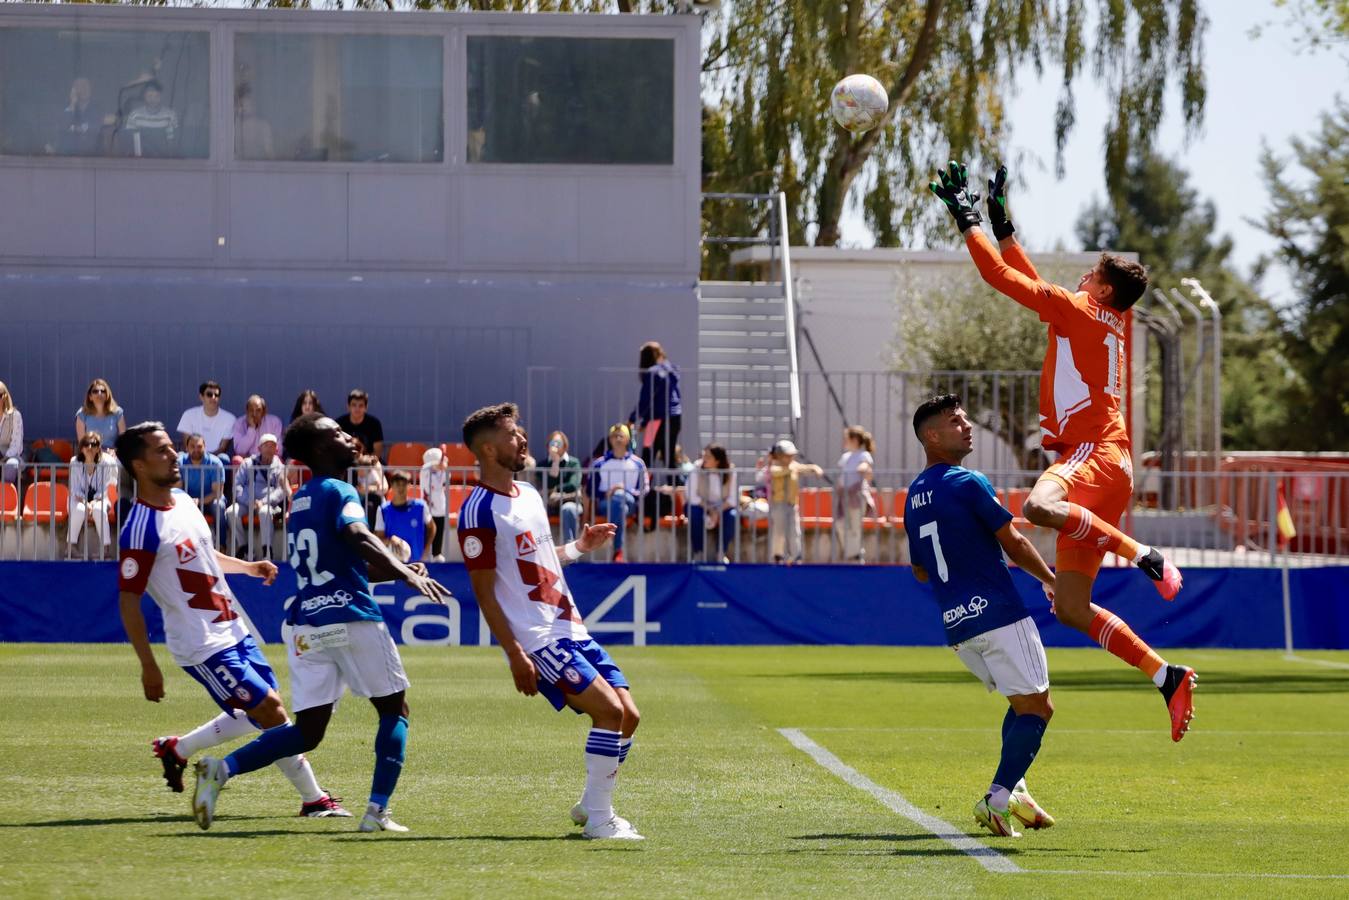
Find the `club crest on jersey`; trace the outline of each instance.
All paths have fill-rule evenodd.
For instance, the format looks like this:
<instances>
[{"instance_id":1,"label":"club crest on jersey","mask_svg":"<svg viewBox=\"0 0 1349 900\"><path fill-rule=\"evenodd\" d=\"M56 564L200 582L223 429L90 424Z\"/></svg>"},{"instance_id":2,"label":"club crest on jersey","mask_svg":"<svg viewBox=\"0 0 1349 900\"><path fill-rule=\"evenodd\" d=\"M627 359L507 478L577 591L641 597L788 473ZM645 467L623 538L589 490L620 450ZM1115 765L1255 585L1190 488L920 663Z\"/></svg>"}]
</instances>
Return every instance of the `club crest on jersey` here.
<instances>
[{"instance_id":1,"label":"club crest on jersey","mask_svg":"<svg viewBox=\"0 0 1349 900\"><path fill-rule=\"evenodd\" d=\"M574 667L568 666L562 670L562 674L565 679L572 684L578 684L581 682L582 678L579 672Z\"/></svg>"},{"instance_id":2,"label":"club crest on jersey","mask_svg":"<svg viewBox=\"0 0 1349 900\"><path fill-rule=\"evenodd\" d=\"M128 556L122 561L121 568L121 573L123 578L129 580L135 578L139 572L139 565L133 557Z\"/></svg>"},{"instance_id":3,"label":"club crest on jersey","mask_svg":"<svg viewBox=\"0 0 1349 900\"><path fill-rule=\"evenodd\" d=\"M534 553L538 548L537 542L531 532L526 531L515 536L515 540L517 545L517 553L522 556Z\"/></svg>"},{"instance_id":4,"label":"club crest on jersey","mask_svg":"<svg viewBox=\"0 0 1349 900\"><path fill-rule=\"evenodd\" d=\"M247 701L251 699L251 694L247 688L241 686L235 689L235 694L238 699L242 701Z\"/></svg>"},{"instance_id":5,"label":"club crest on jersey","mask_svg":"<svg viewBox=\"0 0 1349 900\"><path fill-rule=\"evenodd\" d=\"M192 539L188 538L174 545L177 554L178 564L185 564L198 557L198 553Z\"/></svg>"}]
</instances>

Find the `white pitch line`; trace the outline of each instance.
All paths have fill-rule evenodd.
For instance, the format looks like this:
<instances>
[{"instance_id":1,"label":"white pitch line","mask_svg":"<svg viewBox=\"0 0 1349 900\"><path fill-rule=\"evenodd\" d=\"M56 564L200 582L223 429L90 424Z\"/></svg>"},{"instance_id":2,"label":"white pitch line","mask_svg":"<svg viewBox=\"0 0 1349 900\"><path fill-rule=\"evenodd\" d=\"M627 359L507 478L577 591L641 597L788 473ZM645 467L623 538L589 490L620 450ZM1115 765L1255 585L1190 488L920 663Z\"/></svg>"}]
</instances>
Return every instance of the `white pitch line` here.
<instances>
[{"instance_id":1,"label":"white pitch line","mask_svg":"<svg viewBox=\"0 0 1349 900\"><path fill-rule=\"evenodd\" d=\"M848 732L979 733L991 733L988 727L979 728L905 726L887 727L808 726L808 730L815 732ZM1349 737L1349 731L1297 731L1275 730L1243 730L1239 729L1223 730L1205 729L1201 731L1187 731L1187 737L1198 735L1225 736L1292 736ZM1159 729L1088 729L1054 728L1051 734L1105 734L1128 735L1166 734Z\"/></svg>"},{"instance_id":2,"label":"white pitch line","mask_svg":"<svg viewBox=\"0 0 1349 900\"><path fill-rule=\"evenodd\" d=\"M794 746L808 755L824 768L848 784L870 794L888 808L918 825L952 847L972 857L987 871L998 874L1018 874L1026 871L1004 856L958 830L952 825L917 808L899 793L881 786L846 764L836 756L809 738L799 729L781 728L777 731Z\"/></svg>"},{"instance_id":3,"label":"white pitch line","mask_svg":"<svg viewBox=\"0 0 1349 900\"><path fill-rule=\"evenodd\" d=\"M1286 661L1308 664L1331 668L1342 669L1349 669L1349 663L1344 663L1335 661L1306 658L1291 654L1285 654L1283 658Z\"/></svg>"},{"instance_id":4,"label":"white pitch line","mask_svg":"<svg viewBox=\"0 0 1349 900\"><path fill-rule=\"evenodd\" d=\"M1101 870L1022 869L1020 873L1030 875L1097 876L1120 877L1162 877L1182 879L1205 878L1232 878L1278 880L1349 880L1349 874L1327 874L1212 872L1125 871Z\"/></svg>"}]
</instances>

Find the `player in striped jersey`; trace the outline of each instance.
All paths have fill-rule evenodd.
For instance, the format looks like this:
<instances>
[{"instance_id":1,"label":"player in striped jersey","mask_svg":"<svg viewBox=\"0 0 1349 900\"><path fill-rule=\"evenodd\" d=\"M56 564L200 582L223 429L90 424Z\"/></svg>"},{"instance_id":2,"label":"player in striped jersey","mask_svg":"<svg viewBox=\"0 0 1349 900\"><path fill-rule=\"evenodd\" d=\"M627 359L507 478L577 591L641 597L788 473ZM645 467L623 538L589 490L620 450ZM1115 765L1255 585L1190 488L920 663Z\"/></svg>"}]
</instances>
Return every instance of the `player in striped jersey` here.
<instances>
[{"instance_id":1,"label":"player in striped jersey","mask_svg":"<svg viewBox=\"0 0 1349 900\"><path fill-rule=\"evenodd\" d=\"M1128 363L1125 348L1125 314L1147 289L1144 267L1108 253L1081 279L1076 292L1042 280L1017 240L1006 207L1005 166L989 182L988 213L1000 249L996 249L980 229L979 195L969 189L965 167L954 160L930 187L953 215L982 278L1000 292L1033 311L1048 327L1049 343L1041 376L1040 413L1044 449L1058 454L1058 461L1042 475L1024 504L1023 514L1033 524L1058 530L1055 610L1060 621L1086 633L1104 648L1150 677L1168 704L1173 742L1182 740L1193 716L1193 688L1198 681L1193 668L1168 664L1114 614L1091 603L1093 583L1106 551L1131 561L1152 579L1164 599L1172 601L1183 585L1181 574L1159 551L1135 541L1116 527L1132 499L1132 472L1128 434L1119 407Z\"/></svg>"},{"instance_id":2,"label":"player in striped jersey","mask_svg":"<svg viewBox=\"0 0 1349 900\"><path fill-rule=\"evenodd\" d=\"M589 636L562 573L562 560L573 561L611 541L616 530L613 523L585 527L577 539L558 550L553 540L545 503L532 485L513 477L525 467L528 445L515 404L505 403L477 410L463 424L463 440L479 460L480 481L459 512L458 537L477 603L493 634L505 652L517 690L527 696L541 694L559 711L569 707L592 718L585 746L586 787L570 814L586 838L643 840L630 823L613 812L612 799L617 773L629 750L640 717L625 676L605 650Z\"/></svg>"},{"instance_id":3,"label":"player in striped jersey","mask_svg":"<svg viewBox=\"0 0 1349 900\"><path fill-rule=\"evenodd\" d=\"M270 561L245 562L214 550L209 525L189 495L173 487L180 481L179 457L162 423L145 422L128 429L118 439L117 458L135 480L137 497L120 534L119 604L124 627L141 663L145 699L158 703L165 695L163 677L151 649L141 608L141 597L147 591L163 613L165 641L174 661L205 687L222 713L186 735L160 738L151 742L172 791L183 792L182 773L191 755L220 743L288 722L274 674L248 631L224 574L228 572L260 578L270 586L278 571ZM295 754L274 762L302 795L302 817L347 816L351 815L319 788L304 754Z\"/></svg>"}]
</instances>

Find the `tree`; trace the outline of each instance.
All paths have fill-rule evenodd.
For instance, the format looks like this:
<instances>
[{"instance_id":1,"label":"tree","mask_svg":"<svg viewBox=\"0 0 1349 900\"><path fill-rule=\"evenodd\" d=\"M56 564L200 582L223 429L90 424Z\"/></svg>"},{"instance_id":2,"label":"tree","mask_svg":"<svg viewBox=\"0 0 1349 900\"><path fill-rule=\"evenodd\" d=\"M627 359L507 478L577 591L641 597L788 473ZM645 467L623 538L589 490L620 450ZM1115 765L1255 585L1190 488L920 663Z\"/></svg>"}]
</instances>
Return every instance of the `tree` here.
<instances>
[{"instance_id":1,"label":"tree","mask_svg":"<svg viewBox=\"0 0 1349 900\"><path fill-rule=\"evenodd\" d=\"M1124 164L1132 148L1145 145L1161 120L1168 88L1175 86L1188 127L1200 125L1205 93L1201 59L1206 20L1197 0L1096 0L1094 33L1088 36L1088 0L925 0L916 3L897 0L729 0L711 20L704 62L704 94L713 108L704 125L725 130L714 142L727 153L714 159L706 189L763 192L781 189L787 194L796 242L804 241L807 222L815 225L817 246L839 242L839 220L850 195L865 194L862 209L880 244L893 245L918 232L928 232L940 212L919 187L946 156L996 158L1006 132L1006 106L1019 71L1055 65L1064 73L1054 132L1060 152L1074 124L1074 88L1087 68L1105 87L1111 114L1105 133L1107 185L1113 193L1123 188ZM830 88L843 75L861 71L876 75L888 88L891 103L884 126L854 137L833 124L826 110Z\"/></svg>"},{"instance_id":2,"label":"tree","mask_svg":"<svg viewBox=\"0 0 1349 900\"><path fill-rule=\"evenodd\" d=\"M1322 115L1320 132L1309 139L1292 140L1292 164L1267 149L1262 156L1263 177L1272 204L1260 225L1277 241L1277 256L1291 271L1299 296L1287 316L1290 333L1288 344L1289 356L1302 381L1302 405L1294 411L1289 429L1300 449L1341 450L1349 445L1349 103L1340 98L1331 112Z\"/></svg>"}]
</instances>

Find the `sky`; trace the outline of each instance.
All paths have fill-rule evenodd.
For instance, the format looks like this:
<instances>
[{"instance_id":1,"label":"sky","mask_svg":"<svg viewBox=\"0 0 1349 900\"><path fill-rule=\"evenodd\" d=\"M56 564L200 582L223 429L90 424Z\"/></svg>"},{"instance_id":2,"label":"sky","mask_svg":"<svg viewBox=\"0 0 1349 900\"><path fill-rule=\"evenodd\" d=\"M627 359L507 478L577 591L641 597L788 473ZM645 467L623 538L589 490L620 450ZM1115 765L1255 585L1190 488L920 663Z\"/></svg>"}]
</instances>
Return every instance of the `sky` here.
<instances>
[{"instance_id":1,"label":"sky","mask_svg":"<svg viewBox=\"0 0 1349 900\"><path fill-rule=\"evenodd\" d=\"M1290 137L1311 135L1319 128L1319 116L1330 109L1336 94L1349 98L1349 53L1344 50L1300 50L1286 12L1274 8L1272 0L1206 0L1205 70L1208 94L1202 130L1187 146L1176 92L1167 93L1168 115L1156 139L1158 150L1182 163L1199 195L1216 203L1219 231L1234 237L1233 261L1244 275L1259 257L1274 250L1273 240L1245 220L1261 217L1268 203L1260 172L1261 140L1287 158ZM1089 70L1075 87L1077 123L1065 151L1066 176L1060 181L1054 174L1053 116L1061 74L1049 69L1039 82L1029 73L1018 78L1019 93L1010 106L1012 158L1021 150L1039 163L1017 173L1023 182L1008 195L1019 237L1031 248L1081 249L1072 228L1082 208L1094 197L1104 197L1102 140L1107 109L1104 94L1091 82ZM1285 270L1274 268L1262 283L1263 294L1280 305L1296 299ZM859 215L851 214L844 223L843 243L854 246L871 246L871 237ZM1249 35L1257 25L1267 25L1259 37Z\"/></svg>"}]
</instances>

